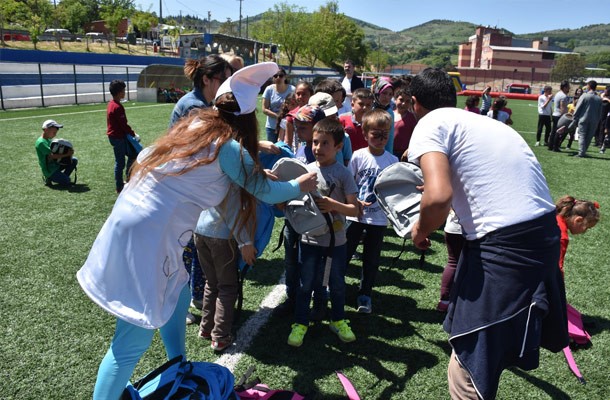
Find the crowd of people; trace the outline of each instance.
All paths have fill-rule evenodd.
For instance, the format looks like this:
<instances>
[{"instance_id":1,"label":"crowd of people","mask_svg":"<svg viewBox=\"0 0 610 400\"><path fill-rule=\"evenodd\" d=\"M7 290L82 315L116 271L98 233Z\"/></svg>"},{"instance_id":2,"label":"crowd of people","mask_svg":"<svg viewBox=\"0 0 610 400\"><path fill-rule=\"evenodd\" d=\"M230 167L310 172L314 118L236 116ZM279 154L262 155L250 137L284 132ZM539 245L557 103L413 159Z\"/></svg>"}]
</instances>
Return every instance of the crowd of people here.
<instances>
[{"instance_id":1,"label":"crowd of people","mask_svg":"<svg viewBox=\"0 0 610 400\"><path fill-rule=\"evenodd\" d=\"M125 96L125 83L113 80L107 114L108 137L114 153L117 201L76 278L84 291L97 305L116 317L116 332L98 370L93 399L119 399L141 355L149 348L155 329L159 329L169 359L185 355L186 324L196 321L188 307L203 310L197 335L219 353L231 346L240 267L253 264L261 252L258 226L264 225L262 207L273 207L280 214L288 200L316 191L315 204L329 218L326 231L300 233L285 219L283 225L286 300L275 309L276 315L293 319L290 332L286 332L288 346L302 347L311 322L329 319L329 330L346 344L358 339L346 317L345 274L360 245L362 266L357 301L352 307L360 314L372 314L387 219L373 192L376 177L387 167L402 160L419 165L425 178L419 218L410 233L415 246L424 250L430 246L429 236L444 224L448 256L437 309L447 313L444 324L452 349L447 373L451 398L494 398L504 369L514 366L529 370L538 367L540 346L557 352L567 345L566 299L562 275L567 233L584 233L599 221L598 205L566 196L554 204L540 166L531 149L514 129L506 98L492 99L489 87L479 96L468 97L464 110L456 108L456 91L450 76L432 67L409 79L378 78L369 90L354 74L354 62L344 61L345 80L324 79L314 86L302 80L291 86L287 72L272 61L243 67L243 60L212 55L186 62L184 72L193 82L193 90L176 102L166 134L140 152L137 133L128 125L121 99ZM594 80L573 109L573 122L578 125L581 156L595 137L604 151L610 120L610 92L598 97ZM569 111L569 84L562 83L556 95L548 85L538 101L537 147L545 128L544 142L551 150L559 147L569 129L560 130L560 117ZM72 150L60 155L51 152L51 141L63 125L48 119L35 146L45 181L67 186L77 162ZM297 158L309 172L283 183L268 170L281 157ZM259 140L255 110L260 89L270 78L272 83L262 92L266 140ZM63 157L72 161L60 168ZM600 129L602 109L607 113Z\"/></svg>"}]
</instances>

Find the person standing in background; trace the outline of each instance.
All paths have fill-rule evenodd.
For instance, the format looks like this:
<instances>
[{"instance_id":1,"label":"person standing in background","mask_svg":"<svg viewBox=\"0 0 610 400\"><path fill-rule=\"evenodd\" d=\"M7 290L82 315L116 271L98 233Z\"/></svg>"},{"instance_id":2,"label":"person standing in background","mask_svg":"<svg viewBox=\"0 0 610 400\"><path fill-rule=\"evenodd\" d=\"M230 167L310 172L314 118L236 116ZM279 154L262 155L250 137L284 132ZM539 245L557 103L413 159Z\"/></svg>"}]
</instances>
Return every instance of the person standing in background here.
<instances>
[{"instance_id":1,"label":"person standing in background","mask_svg":"<svg viewBox=\"0 0 610 400\"><path fill-rule=\"evenodd\" d=\"M277 142L278 136L276 132L277 120L282 104L287 96L295 91L295 86L288 84L288 81L286 71L281 67L278 72L272 77L272 84L266 87L263 93L263 99L262 112L267 116L265 125L266 133L266 139L273 143Z\"/></svg>"},{"instance_id":2,"label":"person standing in background","mask_svg":"<svg viewBox=\"0 0 610 400\"><path fill-rule=\"evenodd\" d=\"M579 136L579 152L575 155L582 158L587 157L586 152L591 142L597 131L602 109L602 100L596 91L597 83L594 79L587 83L588 90L579 100L574 115L574 121L578 122Z\"/></svg>"},{"instance_id":3,"label":"person standing in background","mask_svg":"<svg viewBox=\"0 0 610 400\"><path fill-rule=\"evenodd\" d=\"M560 89L555 95L553 99L552 128L550 137L548 143L548 150L559 152L559 142L557 132L559 119L567 112L567 107L569 100L567 95L570 90L570 86L569 81L565 80L560 83Z\"/></svg>"},{"instance_id":4,"label":"person standing in background","mask_svg":"<svg viewBox=\"0 0 610 400\"><path fill-rule=\"evenodd\" d=\"M540 146L540 141L543 127L545 128L544 145L548 147L548 142L551 129L552 97L552 87L548 85L544 87L544 92L538 98L538 122L536 136L536 141L535 146Z\"/></svg>"},{"instance_id":5,"label":"person standing in background","mask_svg":"<svg viewBox=\"0 0 610 400\"><path fill-rule=\"evenodd\" d=\"M357 89L365 87L362 81L355 73L354 64L352 60L348 59L344 61L344 68L345 76L341 82L342 85L345 90L346 94L346 98L343 103L342 107L339 109L338 116L351 112L351 107L352 93Z\"/></svg>"}]
</instances>

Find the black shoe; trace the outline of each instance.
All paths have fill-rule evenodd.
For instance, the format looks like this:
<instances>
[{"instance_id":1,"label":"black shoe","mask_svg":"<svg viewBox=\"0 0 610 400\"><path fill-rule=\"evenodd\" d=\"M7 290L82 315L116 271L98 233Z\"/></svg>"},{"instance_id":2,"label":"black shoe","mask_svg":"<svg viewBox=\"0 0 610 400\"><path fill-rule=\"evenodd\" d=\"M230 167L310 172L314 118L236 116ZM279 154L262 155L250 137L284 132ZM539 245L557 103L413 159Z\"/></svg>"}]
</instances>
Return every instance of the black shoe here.
<instances>
[{"instance_id":1,"label":"black shoe","mask_svg":"<svg viewBox=\"0 0 610 400\"><path fill-rule=\"evenodd\" d=\"M44 182L45 186L50 187L52 187L52 182L49 178L45 178Z\"/></svg>"},{"instance_id":2,"label":"black shoe","mask_svg":"<svg viewBox=\"0 0 610 400\"><path fill-rule=\"evenodd\" d=\"M561 149L557 148L553 149L554 152L562 152Z\"/></svg>"},{"instance_id":3,"label":"black shoe","mask_svg":"<svg viewBox=\"0 0 610 400\"><path fill-rule=\"evenodd\" d=\"M273 314L276 316L284 317L285 316L293 315L295 310L295 301L289 298L284 301L284 302L280 304L274 309Z\"/></svg>"}]
</instances>

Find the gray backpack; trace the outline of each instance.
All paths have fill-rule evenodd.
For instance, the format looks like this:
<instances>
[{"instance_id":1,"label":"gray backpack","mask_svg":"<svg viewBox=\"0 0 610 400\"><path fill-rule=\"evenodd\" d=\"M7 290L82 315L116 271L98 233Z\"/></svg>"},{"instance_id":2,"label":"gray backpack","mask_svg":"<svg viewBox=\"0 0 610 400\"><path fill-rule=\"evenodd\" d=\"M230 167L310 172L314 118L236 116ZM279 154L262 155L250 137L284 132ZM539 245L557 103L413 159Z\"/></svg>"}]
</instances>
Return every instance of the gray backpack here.
<instances>
[{"instance_id":1,"label":"gray backpack","mask_svg":"<svg viewBox=\"0 0 610 400\"><path fill-rule=\"evenodd\" d=\"M317 191L307 193L302 196L287 202L284 212L286 219L298 234L302 234L306 233L311 236L321 236L329 231L327 220L321 212L315 203L314 198L321 196ZM287 181L298 177L309 172L303 162L293 158L280 158L274 165L271 172L278 177L278 181Z\"/></svg>"},{"instance_id":2,"label":"gray backpack","mask_svg":"<svg viewBox=\"0 0 610 400\"><path fill-rule=\"evenodd\" d=\"M423 193L415 187L423 185L423 176L420 168L413 164L405 162L399 162L389 166L380 172L376 179L374 186L374 192L377 199L385 214L389 220L398 236L409 239L411 230L414 224L419 218L420 202Z\"/></svg>"}]
</instances>

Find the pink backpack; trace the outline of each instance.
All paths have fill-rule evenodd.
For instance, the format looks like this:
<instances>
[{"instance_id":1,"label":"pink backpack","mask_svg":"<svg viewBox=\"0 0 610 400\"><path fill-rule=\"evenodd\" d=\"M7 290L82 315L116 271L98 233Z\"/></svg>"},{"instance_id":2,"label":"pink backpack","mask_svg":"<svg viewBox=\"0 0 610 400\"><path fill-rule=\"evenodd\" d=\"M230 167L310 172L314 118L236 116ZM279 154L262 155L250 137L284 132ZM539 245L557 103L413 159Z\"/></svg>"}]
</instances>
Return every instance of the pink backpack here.
<instances>
[{"instance_id":1,"label":"pink backpack","mask_svg":"<svg viewBox=\"0 0 610 400\"><path fill-rule=\"evenodd\" d=\"M583 346L589 345L591 337L584 328L581 314L575 308L568 304L567 303L568 331L572 343ZM571 351L570 346L566 346L563 350L563 352L569 367L581 384L586 384L586 382L579 370Z\"/></svg>"},{"instance_id":2,"label":"pink backpack","mask_svg":"<svg viewBox=\"0 0 610 400\"><path fill-rule=\"evenodd\" d=\"M235 391L240 400L305 400L308 398L294 391L286 390L271 389L266 385L261 383L259 377L247 383L246 382L255 369L252 365L244 374L237 383L235 387ZM349 400L360 400L358 393L347 377L340 371L335 371L346 392Z\"/></svg>"}]
</instances>

